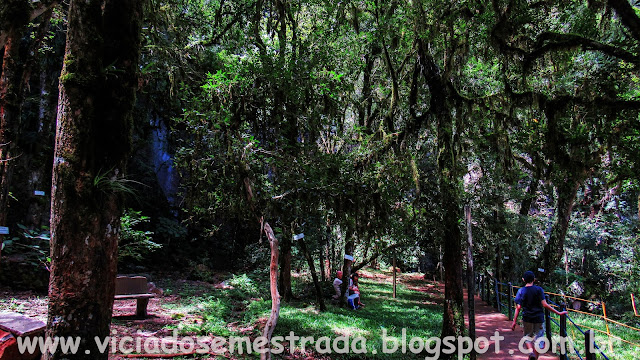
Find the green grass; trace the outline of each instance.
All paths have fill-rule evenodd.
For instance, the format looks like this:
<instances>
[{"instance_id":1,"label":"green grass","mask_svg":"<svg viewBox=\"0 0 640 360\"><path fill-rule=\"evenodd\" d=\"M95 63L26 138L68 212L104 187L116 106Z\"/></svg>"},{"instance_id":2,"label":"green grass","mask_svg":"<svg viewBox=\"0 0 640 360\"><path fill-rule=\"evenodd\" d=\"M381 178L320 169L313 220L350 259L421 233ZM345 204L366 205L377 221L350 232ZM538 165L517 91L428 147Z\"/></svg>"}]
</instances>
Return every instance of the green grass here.
<instances>
[{"instance_id":1,"label":"green grass","mask_svg":"<svg viewBox=\"0 0 640 360\"><path fill-rule=\"evenodd\" d=\"M319 313L314 306L303 301L289 303L282 306L279 321L273 336L286 337L291 332L300 337L312 337L317 341L326 336L332 340L349 335L351 344L356 337L366 338L367 358L374 359L402 359L411 358L410 354L403 354L399 351L393 354L383 354L383 330L386 330L388 344L387 349L396 340L401 341L402 330L406 328L406 338L418 337L426 339L440 334L442 321L441 306L427 300L427 295L407 289L403 284L398 286L396 299L392 299L392 285L361 277L360 286L363 301L367 306L356 311L334 305L329 302L327 312ZM332 359L362 359L364 354L329 354ZM262 316L268 316L270 301L266 301ZM305 350L315 350L315 344L308 343ZM288 340L282 343L288 348ZM374 348L378 354L372 354ZM323 343L320 348L326 348ZM302 350L298 344L297 349Z\"/></svg>"},{"instance_id":2,"label":"green grass","mask_svg":"<svg viewBox=\"0 0 640 360\"><path fill-rule=\"evenodd\" d=\"M258 285L258 281L247 274L234 275L225 281L233 288L227 289L204 288L196 283L182 283L174 281L168 281L164 283L165 289L165 294L172 294L179 295L178 300L172 303L167 303L162 306L170 312L172 318L181 321L176 325L168 326L169 330L177 329L179 335L205 335L212 334L225 337L239 335L237 328L241 328L244 326L230 326L231 324L242 325L247 325L257 319L245 315L246 309L251 308L254 302L263 302L264 292Z\"/></svg>"},{"instance_id":3,"label":"green grass","mask_svg":"<svg viewBox=\"0 0 640 360\"><path fill-rule=\"evenodd\" d=\"M612 345L610 349L608 338L606 332L606 326L603 319L593 316L570 312L569 316L583 331L587 331L589 327L600 331L594 331L597 345L609 359L626 360L637 360L640 356L640 347L631 345L611 337ZM636 344L640 344L640 332L609 323L610 334ZM567 324L567 335L573 339L576 348L584 358L584 336L568 319ZM559 333L559 328L556 324L552 323L552 331L555 335ZM597 359L603 359L605 358L598 354ZM579 359L575 354L571 358ZM558 321L557 316L553 318Z\"/></svg>"},{"instance_id":4,"label":"green grass","mask_svg":"<svg viewBox=\"0 0 640 360\"><path fill-rule=\"evenodd\" d=\"M320 313L314 303L313 293L301 288L310 284L298 280L294 282L294 294L304 293L306 296L288 303L282 303L279 320L273 336L287 337L291 332L300 337L312 337L321 343L320 349L326 348L326 341L320 338L327 337L331 342L340 337L348 337L351 345L357 336L366 339L366 355L357 353L341 354L331 353L324 356L333 359L392 359L425 358L411 353L404 354L399 350L392 354L383 354L383 330L387 335L387 348L393 345L394 339L399 342L404 328L407 340L416 337L426 339L440 335L442 320L442 308L426 294L407 289L403 284L398 284L396 300L392 298L392 285L388 280L361 278L360 287L365 307L356 311L338 306L326 298L327 311ZM248 336L253 338L261 335L257 324L265 321L270 314L271 301L268 295L268 280L259 275L245 274L231 277L226 281L234 289L199 289L188 284L169 283L164 285L168 292L180 295L179 301L164 305L175 319L180 319L179 325L172 325L183 335L201 335L212 334L225 337L234 336ZM302 349L298 340L295 349L290 349L288 339L280 342L286 349L280 357L295 351L300 354ZM315 343L307 343L305 349L308 355L317 354ZM363 342L358 342L357 349L362 349ZM373 354L374 348L378 354Z\"/></svg>"}]
</instances>

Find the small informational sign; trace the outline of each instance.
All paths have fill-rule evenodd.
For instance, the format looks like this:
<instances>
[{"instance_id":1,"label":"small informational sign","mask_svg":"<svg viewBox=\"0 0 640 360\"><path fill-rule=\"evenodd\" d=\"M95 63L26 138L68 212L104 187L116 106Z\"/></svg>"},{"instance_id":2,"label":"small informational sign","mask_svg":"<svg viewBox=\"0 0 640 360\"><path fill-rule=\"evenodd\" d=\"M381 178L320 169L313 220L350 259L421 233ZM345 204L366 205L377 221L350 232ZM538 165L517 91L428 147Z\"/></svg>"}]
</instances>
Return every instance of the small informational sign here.
<instances>
[{"instance_id":1,"label":"small informational sign","mask_svg":"<svg viewBox=\"0 0 640 360\"><path fill-rule=\"evenodd\" d=\"M35 197L36 196L44 196L46 195L44 191L36 190L34 192Z\"/></svg>"},{"instance_id":2,"label":"small informational sign","mask_svg":"<svg viewBox=\"0 0 640 360\"><path fill-rule=\"evenodd\" d=\"M504 256L505 261L506 260L509 260L511 258L508 256Z\"/></svg>"},{"instance_id":3,"label":"small informational sign","mask_svg":"<svg viewBox=\"0 0 640 360\"><path fill-rule=\"evenodd\" d=\"M0 226L0 235L5 235L9 234L9 229L8 227L4 227Z\"/></svg>"},{"instance_id":4,"label":"small informational sign","mask_svg":"<svg viewBox=\"0 0 640 360\"><path fill-rule=\"evenodd\" d=\"M353 256L349 255L344 254L346 255L343 257L347 260L352 261L354 260Z\"/></svg>"},{"instance_id":5,"label":"small informational sign","mask_svg":"<svg viewBox=\"0 0 640 360\"><path fill-rule=\"evenodd\" d=\"M538 268L538 271L542 273L546 272L544 271L546 270L542 268Z\"/></svg>"},{"instance_id":6,"label":"small informational sign","mask_svg":"<svg viewBox=\"0 0 640 360\"><path fill-rule=\"evenodd\" d=\"M293 240L298 240L304 238L304 233L301 233L293 236Z\"/></svg>"}]
</instances>

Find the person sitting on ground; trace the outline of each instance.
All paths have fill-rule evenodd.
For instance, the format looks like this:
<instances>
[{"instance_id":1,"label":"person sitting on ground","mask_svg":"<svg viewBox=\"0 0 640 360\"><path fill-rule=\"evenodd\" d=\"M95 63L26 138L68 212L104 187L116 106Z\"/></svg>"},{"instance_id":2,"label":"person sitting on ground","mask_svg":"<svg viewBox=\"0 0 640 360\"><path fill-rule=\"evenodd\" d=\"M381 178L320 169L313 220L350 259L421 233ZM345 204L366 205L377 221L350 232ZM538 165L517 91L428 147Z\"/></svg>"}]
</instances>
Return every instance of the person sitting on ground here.
<instances>
[{"instance_id":1,"label":"person sitting on ground","mask_svg":"<svg viewBox=\"0 0 640 360\"><path fill-rule=\"evenodd\" d=\"M350 282L350 289L349 287L350 294L357 294L358 296L357 306L363 307L365 305L360 301L361 299L359 287L359 275L356 271L352 276L352 278Z\"/></svg>"},{"instance_id":2,"label":"person sitting on ground","mask_svg":"<svg viewBox=\"0 0 640 360\"><path fill-rule=\"evenodd\" d=\"M333 286L335 291L335 296L334 294L332 298L336 300L340 298L341 294L341 286L343 282L342 279L343 272L341 271L337 271L336 276L336 277L333 282Z\"/></svg>"},{"instance_id":3,"label":"person sitting on ground","mask_svg":"<svg viewBox=\"0 0 640 360\"><path fill-rule=\"evenodd\" d=\"M526 347L530 350L529 356L529 360L537 360L539 355L534 345L538 339L544 337L544 329L543 324L545 320L544 309L545 308L558 315L566 315L567 311L558 311L546 302L544 295L544 291L541 287L534 285L535 277L533 271L526 271L523 276L523 280L526 285L518 290L515 298L516 310L511 330L515 330L516 325L516 321L520 312L522 311L523 317L523 327Z\"/></svg>"}]
</instances>

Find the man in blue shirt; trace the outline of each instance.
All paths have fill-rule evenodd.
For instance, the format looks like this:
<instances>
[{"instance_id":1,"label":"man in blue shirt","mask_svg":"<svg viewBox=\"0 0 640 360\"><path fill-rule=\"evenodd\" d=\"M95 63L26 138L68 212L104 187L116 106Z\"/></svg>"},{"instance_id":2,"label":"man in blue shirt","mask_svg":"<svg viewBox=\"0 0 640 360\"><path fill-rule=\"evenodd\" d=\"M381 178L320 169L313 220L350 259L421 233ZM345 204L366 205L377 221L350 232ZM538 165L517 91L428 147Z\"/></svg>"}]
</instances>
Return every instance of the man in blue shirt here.
<instances>
[{"instance_id":1,"label":"man in blue shirt","mask_svg":"<svg viewBox=\"0 0 640 360\"><path fill-rule=\"evenodd\" d=\"M546 302L543 289L541 287L534 285L535 277L533 271L526 271L523 276L523 280L526 285L519 289L515 298L516 310L511 330L515 330L516 325L516 321L521 311L523 315L523 319L524 337L526 337L525 344L530 351L529 356L529 360L536 360L539 355L535 348L534 343L540 338L544 336L544 329L543 324L545 319L544 312L544 308L548 309L552 312L559 315L566 315L567 311L560 312L555 309Z\"/></svg>"}]
</instances>

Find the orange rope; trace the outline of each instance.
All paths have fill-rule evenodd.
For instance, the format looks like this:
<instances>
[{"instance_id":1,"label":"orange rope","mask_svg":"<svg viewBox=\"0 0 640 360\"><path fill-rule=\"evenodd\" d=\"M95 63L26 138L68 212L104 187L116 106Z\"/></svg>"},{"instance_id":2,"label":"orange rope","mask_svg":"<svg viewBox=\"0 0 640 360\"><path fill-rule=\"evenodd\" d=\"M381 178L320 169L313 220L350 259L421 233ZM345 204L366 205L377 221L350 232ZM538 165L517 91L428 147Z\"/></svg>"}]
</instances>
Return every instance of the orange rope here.
<instances>
[{"instance_id":1,"label":"orange rope","mask_svg":"<svg viewBox=\"0 0 640 360\"><path fill-rule=\"evenodd\" d=\"M631 330L640 331L640 329L638 328L633 327L617 321L609 319L607 319L607 321L617 325L631 329Z\"/></svg>"},{"instance_id":2,"label":"orange rope","mask_svg":"<svg viewBox=\"0 0 640 360\"><path fill-rule=\"evenodd\" d=\"M571 309L567 309L567 311L569 311L574 312L582 314L589 316L591 316L604 319L604 316L602 315L590 313L585 312L577 310Z\"/></svg>"},{"instance_id":3,"label":"orange rope","mask_svg":"<svg viewBox=\"0 0 640 360\"><path fill-rule=\"evenodd\" d=\"M588 316L599 318L603 320L608 331L605 331L576 323L575 324L583 328L589 329L603 334L610 338L614 338L631 345L638 347L640 347L640 345L621 338L612 334L609 328L609 322L619 326L626 327L626 328L640 332L640 329L607 318L606 313L606 308L603 302L584 299L561 294L544 291L547 294L557 296L566 299L571 299L595 304L600 303L603 307L603 313L606 315L600 315L567 308L566 310ZM631 294L632 303L635 316L640 317L640 315L636 307L634 295ZM521 286L511 285L516 289L522 288ZM559 309L559 306L549 304L553 307ZM504 285L499 284L499 289ZM515 295L513 295L514 299Z\"/></svg>"},{"instance_id":4,"label":"orange rope","mask_svg":"<svg viewBox=\"0 0 640 360\"><path fill-rule=\"evenodd\" d=\"M598 303L598 301L593 301L585 299L579 298L561 294L549 292L545 291L545 294L548 294L557 296L565 298L568 298L576 300L583 301L589 303Z\"/></svg>"}]
</instances>

